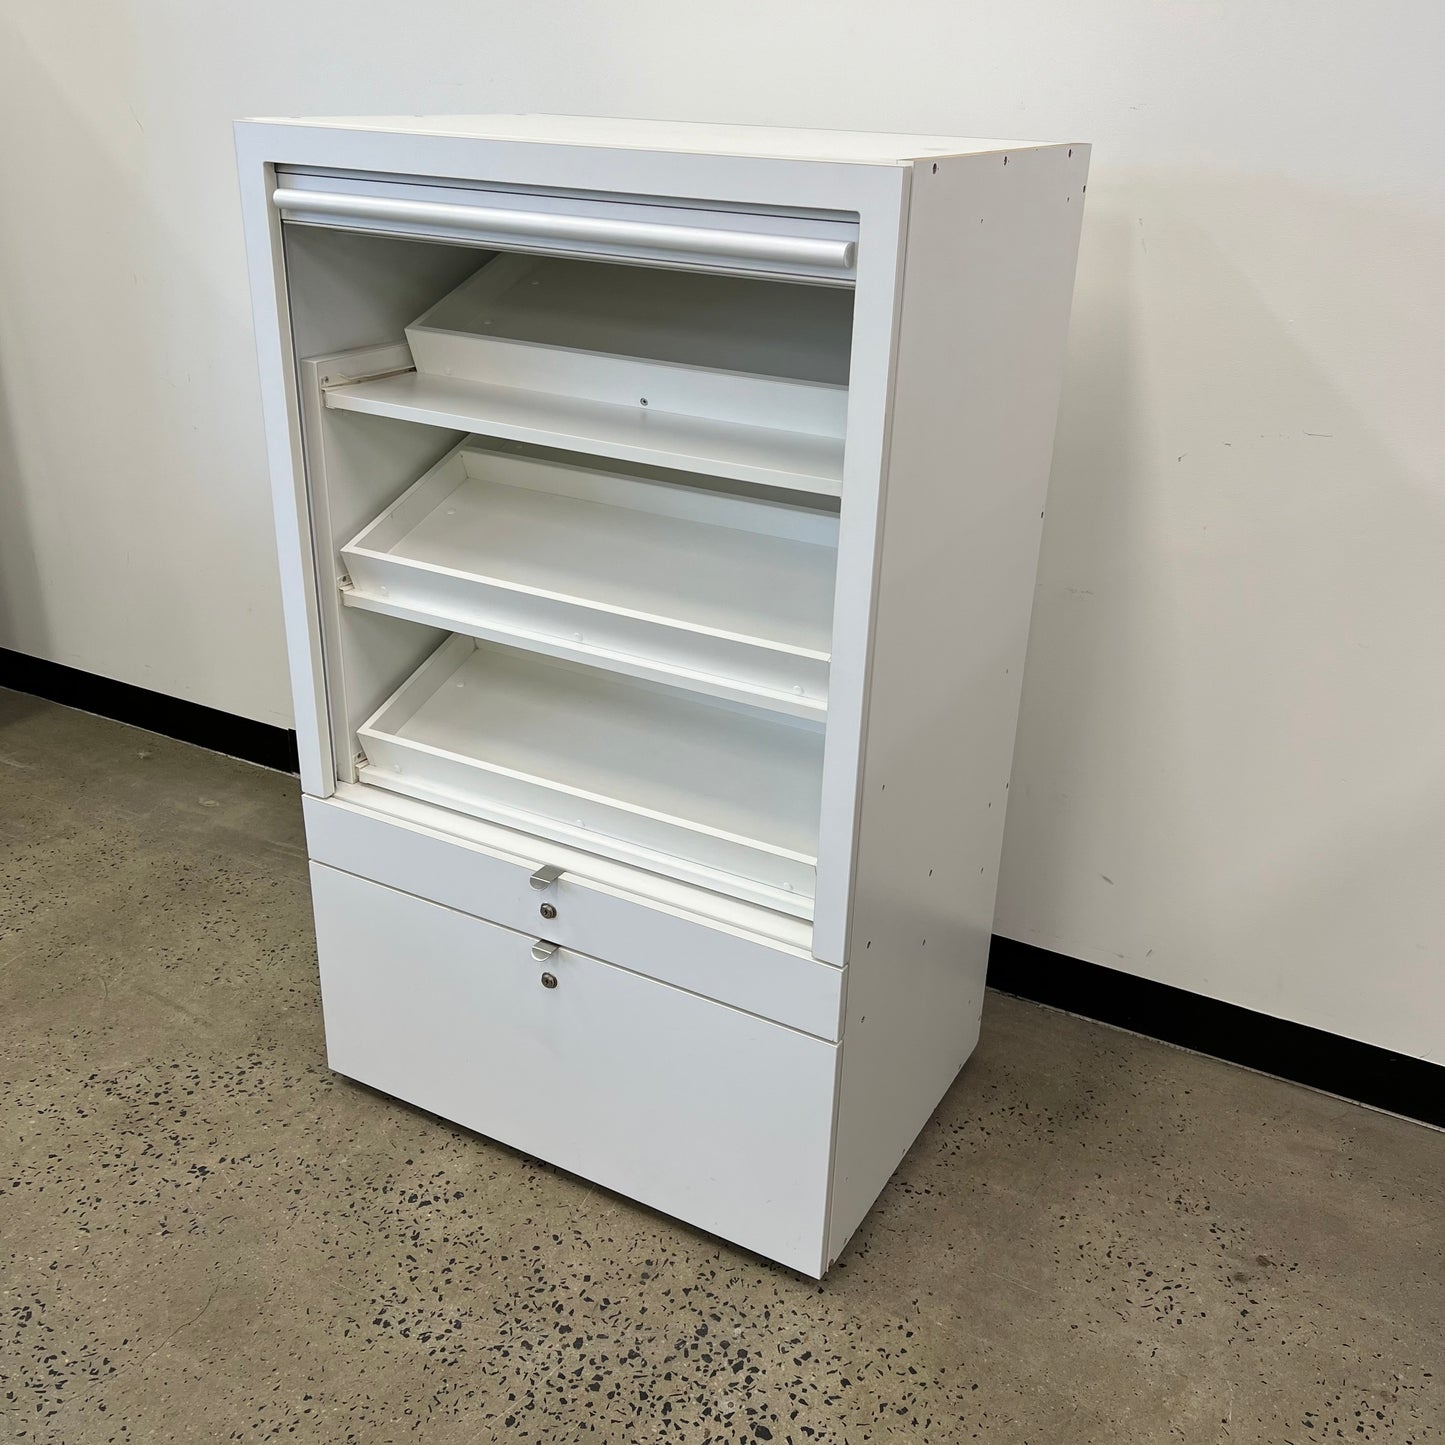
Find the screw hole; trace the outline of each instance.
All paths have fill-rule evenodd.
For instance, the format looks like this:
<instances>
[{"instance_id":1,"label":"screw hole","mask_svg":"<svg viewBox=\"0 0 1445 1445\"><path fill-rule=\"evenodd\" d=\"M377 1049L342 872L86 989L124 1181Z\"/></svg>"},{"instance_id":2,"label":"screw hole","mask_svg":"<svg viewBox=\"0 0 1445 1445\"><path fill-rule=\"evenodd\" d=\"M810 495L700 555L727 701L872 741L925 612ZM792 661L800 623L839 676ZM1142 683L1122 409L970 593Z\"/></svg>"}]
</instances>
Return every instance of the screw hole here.
<instances>
[{"instance_id":1,"label":"screw hole","mask_svg":"<svg viewBox=\"0 0 1445 1445\"><path fill-rule=\"evenodd\" d=\"M931 867L928 871L928 876L932 878L934 871Z\"/></svg>"},{"instance_id":2,"label":"screw hole","mask_svg":"<svg viewBox=\"0 0 1445 1445\"><path fill-rule=\"evenodd\" d=\"M1073 153L1072 148L1068 148L1068 157L1071 158Z\"/></svg>"},{"instance_id":3,"label":"screw hole","mask_svg":"<svg viewBox=\"0 0 1445 1445\"><path fill-rule=\"evenodd\" d=\"M870 939L866 944L866 948L871 949L872 943Z\"/></svg>"},{"instance_id":4,"label":"screw hole","mask_svg":"<svg viewBox=\"0 0 1445 1445\"><path fill-rule=\"evenodd\" d=\"M645 407L649 405L648 399L645 397L641 397L639 404Z\"/></svg>"},{"instance_id":5,"label":"screw hole","mask_svg":"<svg viewBox=\"0 0 1445 1445\"><path fill-rule=\"evenodd\" d=\"M1004 154L1003 161L1003 165L1007 166L1008 162L1008 156Z\"/></svg>"},{"instance_id":6,"label":"screw hole","mask_svg":"<svg viewBox=\"0 0 1445 1445\"><path fill-rule=\"evenodd\" d=\"M932 173L936 174L938 170L938 165L936 162L932 164Z\"/></svg>"}]
</instances>

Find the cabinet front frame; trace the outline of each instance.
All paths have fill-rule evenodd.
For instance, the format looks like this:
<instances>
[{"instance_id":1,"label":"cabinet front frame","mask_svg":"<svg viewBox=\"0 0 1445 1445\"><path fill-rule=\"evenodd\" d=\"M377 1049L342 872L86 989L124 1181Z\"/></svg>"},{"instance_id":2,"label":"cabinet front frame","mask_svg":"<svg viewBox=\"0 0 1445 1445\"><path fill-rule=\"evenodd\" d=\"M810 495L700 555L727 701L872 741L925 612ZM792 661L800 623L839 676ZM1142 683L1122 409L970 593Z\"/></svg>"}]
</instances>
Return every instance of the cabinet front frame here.
<instances>
[{"instance_id":1,"label":"cabinet front frame","mask_svg":"<svg viewBox=\"0 0 1445 1445\"><path fill-rule=\"evenodd\" d=\"M302 394L293 346L280 214L272 201L278 165L297 165L640 196L704 200L719 206L767 206L852 213L860 218L853 331L812 948L817 959L844 965L857 843L860 777L897 331L911 165L786 160L528 143L344 129L271 122L241 122L237 142L284 606L303 791L314 798L330 797L348 760L335 757L321 614L321 586L330 587L332 564L318 565L313 498L308 485L302 445Z\"/></svg>"}]
</instances>

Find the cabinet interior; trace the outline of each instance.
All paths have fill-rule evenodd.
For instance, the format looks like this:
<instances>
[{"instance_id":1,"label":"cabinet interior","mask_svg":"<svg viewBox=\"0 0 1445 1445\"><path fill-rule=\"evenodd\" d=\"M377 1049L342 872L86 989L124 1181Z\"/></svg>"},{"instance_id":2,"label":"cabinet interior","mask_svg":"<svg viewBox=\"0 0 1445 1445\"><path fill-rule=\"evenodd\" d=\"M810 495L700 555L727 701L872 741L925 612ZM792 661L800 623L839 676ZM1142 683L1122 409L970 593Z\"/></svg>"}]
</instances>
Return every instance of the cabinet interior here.
<instances>
[{"instance_id":1,"label":"cabinet interior","mask_svg":"<svg viewBox=\"0 0 1445 1445\"><path fill-rule=\"evenodd\" d=\"M811 915L826 719L852 314L851 288L485 249L287 223L283 230L337 779L382 788L807 918Z\"/></svg>"}]
</instances>

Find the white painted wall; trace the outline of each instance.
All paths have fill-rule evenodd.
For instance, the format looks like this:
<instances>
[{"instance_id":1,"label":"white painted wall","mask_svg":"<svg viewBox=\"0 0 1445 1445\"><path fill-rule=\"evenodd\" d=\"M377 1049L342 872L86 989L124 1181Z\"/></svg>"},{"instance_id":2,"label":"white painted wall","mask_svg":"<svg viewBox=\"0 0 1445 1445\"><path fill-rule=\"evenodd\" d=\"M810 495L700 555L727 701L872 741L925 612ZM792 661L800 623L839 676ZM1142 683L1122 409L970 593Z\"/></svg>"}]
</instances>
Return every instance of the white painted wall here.
<instances>
[{"instance_id":1,"label":"white painted wall","mask_svg":"<svg viewBox=\"0 0 1445 1445\"><path fill-rule=\"evenodd\" d=\"M1093 140L1095 148L1076 320L1027 681L998 921L1004 934L1412 1054L1445 1055L1441 562L1445 126L1438 79L1445 15L1437 0L1232 4L1206 0L920 0L905 6L838 0L740 0L711 8L660 0L412 1L259 0L226 6L155 0L53 0L0 13L0 644L275 723L290 719L228 122L234 115L525 109Z\"/></svg>"}]
</instances>

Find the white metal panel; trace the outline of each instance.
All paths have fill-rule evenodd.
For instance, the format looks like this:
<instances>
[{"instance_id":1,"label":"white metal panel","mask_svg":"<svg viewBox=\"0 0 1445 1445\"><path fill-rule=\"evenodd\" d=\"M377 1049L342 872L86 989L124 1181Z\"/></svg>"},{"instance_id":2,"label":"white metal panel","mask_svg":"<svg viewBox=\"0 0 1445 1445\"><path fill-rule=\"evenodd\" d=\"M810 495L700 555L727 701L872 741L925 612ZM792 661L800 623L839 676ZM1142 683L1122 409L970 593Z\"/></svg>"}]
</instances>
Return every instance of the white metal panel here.
<instances>
[{"instance_id":1,"label":"white metal panel","mask_svg":"<svg viewBox=\"0 0 1445 1445\"><path fill-rule=\"evenodd\" d=\"M405 326L436 300L460 284L489 254L483 250L431 244L413 239L286 226L282 227L292 345L298 359L402 342Z\"/></svg>"},{"instance_id":2,"label":"white metal panel","mask_svg":"<svg viewBox=\"0 0 1445 1445\"><path fill-rule=\"evenodd\" d=\"M824 764L814 916L816 956L841 965L846 961L870 672L870 653L879 552L879 531L888 476L887 449L891 423L894 353L903 270L904 216L912 173L902 168L882 173L892 184L884 197L861 211L860 257L855 299L848 416L829 684L829 722Z\"/></svg>"},{"instance_id":3,"label":"white metal panel","mask_svg":"<svg viewBox=\"0 0 1445 1445\"><path fill-rule=\"evenodd\" d=\"M692 154L868 164L901 164L913 159L1031 148L1036 142L919 134L864 132L601 117L528 114L489 114L481 115L270 118L249 123L517 142L535 145L620 148Z\"/></svg>"},{"instance_id":4,"label":"white metal panel","mask_svg":"<svg viewBox=\"0 0 1445 1445\"><path fill-rule=\"evenodd\" d=\"M244 234L248 261L279 568L302 789L315 797L328 795L335 782L325 686L317 581L314 569L294 357L280 220L270 203L275 174L263 147L259 153L248 145L255 134L237 127L236 136Z\"/></svg>"},{"instance_id":5,"label":"white metal panel","mask_svg":"<svg viewBox=\"0 0 1445 1445\"><path fill-rule=\"evenodd\" d=\"M814 1275L822 1272L836 1047L565 949L538 964L529 937L314 863L312 877L329 1063L340 1072ZM544 969L557 984L542 986Z\"/></svg>"},{"instance_id":6,"label":"white metal panel","mask_svg":"<svg viewBox=\"0 0 1445 1445\"><path fill-rule=\"evenodd\" d=\"M999 158L981 157L916 168L910 210L868 719L828 1256L835 1259L968 1056L978 1035L1009 775L1087 170L1087 147L1059 147Z\"/></svg>"}]
</instances>

